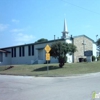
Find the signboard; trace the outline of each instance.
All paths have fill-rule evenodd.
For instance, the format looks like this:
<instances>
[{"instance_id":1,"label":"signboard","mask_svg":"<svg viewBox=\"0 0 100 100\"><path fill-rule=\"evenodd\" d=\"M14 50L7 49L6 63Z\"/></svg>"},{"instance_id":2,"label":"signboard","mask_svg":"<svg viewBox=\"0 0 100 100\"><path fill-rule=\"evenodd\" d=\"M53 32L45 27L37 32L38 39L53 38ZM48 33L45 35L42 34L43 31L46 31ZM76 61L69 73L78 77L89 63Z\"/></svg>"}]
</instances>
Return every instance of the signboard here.
<instances>
[{"instance_id":1,"label":"signboard","mask_svg":"<svg viewBox=\"0 0 100 100\"><path fill-rule=\"evenodd\" d=\"M92 56L93 54L92 50L87 50L89 51L84 51L84 56Z\"/></svg>"},{"instance_id":2,"label":"signboard","mask_svg":"<svg viewBox=\"0 0 100 100\"><path fill-rule=\"evenodd\" d=\"M50 59L50 53L49 53L51 49L49 45L45 45L47 46L44 48L46 52L46 58L47 64ZM49 67L49 66L47 66L47 73L48 75Z\"/></svg>"},{"instance_id":3,"label":"signboard","mask_svg":"<svg viewBox=\"0 0 100 100\"><path fill-rule=\"evenodd\" d=\"M50 60L50 53L46 53L46 60Z\"/></svg>"},{"instance_id":4,"label":"signboard","mask_svg":"<svg viewBox=\"0 0 100 100\"><path fill-rule=\"evenodd\" d=\"M45 50L47 53L50 52L51 49L49 45L46 45Z\"/></svg>"}]
</instances>

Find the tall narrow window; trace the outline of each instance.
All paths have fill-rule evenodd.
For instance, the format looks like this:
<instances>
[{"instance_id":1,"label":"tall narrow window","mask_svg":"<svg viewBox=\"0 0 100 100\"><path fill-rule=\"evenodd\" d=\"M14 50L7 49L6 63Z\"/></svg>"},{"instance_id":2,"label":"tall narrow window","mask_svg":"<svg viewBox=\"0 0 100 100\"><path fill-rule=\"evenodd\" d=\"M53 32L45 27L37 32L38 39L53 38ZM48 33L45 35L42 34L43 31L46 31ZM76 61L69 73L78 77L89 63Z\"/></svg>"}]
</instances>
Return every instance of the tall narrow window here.
<instances>
[{"instance_id":1,"label":"tall narrow window","mask_svg":"<svg viewBox=\"0 0 100 100\"><path fill-rule=\"evenodd\" d=\"M22 50L22 56L25 56L25 50L23 45Z\"/></svg>"},{"instance_id":2,"label":"tall narrow window","mask_svg":"<svg viewBox=\"0 0 100 100\"><path fill-rule=\"evenodd\" d=\"M14 57L16 57L16 48L14 48Z\"/></svg>"},{"instance_id":3,"label":"tall narrow window","mask_svg":"<svg viewBox=\"0 0 100 100\"><path fill-rule=\"evenodd\" d=\"M28 48L28 55L31 56L31 45L29 45Z\"/></svg>"},{"instance_id":4,"label":"tall narrow window","mask_svg":"<svg viewBox=\"0 0 100 100\"><path fill-rule=\"evenodd\" d=\"M21 57L21 47L19 47L19 57Z\"/></svg>"},{"instance_id":5,"label":"tall narrow window","mask_svg":"<svg viewBox=\"0 0 100 100\"><path fill-rule=\"evenodd\" d=\"M34 55L34 45L32 45L32 55Z\"/></svg>"},{"instance_id":6,"label":"tall narrow window","mask_svg":"<svg viewBox=\"0 0 100 100\"><path fill-rule=\"evenodd\" d=\"M14 56L13 53L13 48L11 48L11 56L13 57Z\"/></svg>"}]
</instances>

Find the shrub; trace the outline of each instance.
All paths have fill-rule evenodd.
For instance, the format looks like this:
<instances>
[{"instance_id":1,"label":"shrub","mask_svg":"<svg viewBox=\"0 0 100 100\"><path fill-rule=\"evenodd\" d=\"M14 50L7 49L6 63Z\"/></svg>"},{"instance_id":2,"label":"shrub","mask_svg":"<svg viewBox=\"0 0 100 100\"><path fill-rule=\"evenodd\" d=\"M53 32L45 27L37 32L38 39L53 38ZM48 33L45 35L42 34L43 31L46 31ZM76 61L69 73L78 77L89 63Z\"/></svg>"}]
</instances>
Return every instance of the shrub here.
<instances>
[{"instance_id":1,"label":"shrub","mask_svg":"<svg viewBox=\"0 0 100 100\"><path fill-rule=\"evenodd\" d=\"M100 59L100 55L98 58L97 56L97 61L99 61Z\"/></svg>"},{"instance_id":2,"label":"shrub","mask_svg":"<svg viewBox=\"0 0 100 100\"><path fill-rule=\"evenodd\" d=\"M59 63L59 67L62 68L67 61L67 57L65 56L60 56L58 59Z\"/></svg>"},{"instance_id":3,"label":"shrub","mask_svg":"<svg viewBox=\"0 0 100 100\"><path fill-rule=\"evenodd\" d=\"M95 61L96 57L94 56L92 56L92 61Z\"/></svg>"}]
</instances>

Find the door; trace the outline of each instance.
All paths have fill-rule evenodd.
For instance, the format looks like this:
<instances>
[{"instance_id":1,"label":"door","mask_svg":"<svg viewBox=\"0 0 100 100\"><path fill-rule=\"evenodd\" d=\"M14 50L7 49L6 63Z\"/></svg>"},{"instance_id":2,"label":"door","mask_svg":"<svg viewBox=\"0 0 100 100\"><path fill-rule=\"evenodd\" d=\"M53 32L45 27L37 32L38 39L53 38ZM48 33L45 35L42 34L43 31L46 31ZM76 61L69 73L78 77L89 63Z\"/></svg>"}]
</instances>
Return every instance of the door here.
<instances>
[{"instance_id":1,"label":"door","mask_svg":"<svg viewBox=\"0 0 100 100\"><path fill-rule=\"evenodd\" d=\"M38 60L43 60L43 49L39 50L38 51Z\"/></svg>"}]
</instances>

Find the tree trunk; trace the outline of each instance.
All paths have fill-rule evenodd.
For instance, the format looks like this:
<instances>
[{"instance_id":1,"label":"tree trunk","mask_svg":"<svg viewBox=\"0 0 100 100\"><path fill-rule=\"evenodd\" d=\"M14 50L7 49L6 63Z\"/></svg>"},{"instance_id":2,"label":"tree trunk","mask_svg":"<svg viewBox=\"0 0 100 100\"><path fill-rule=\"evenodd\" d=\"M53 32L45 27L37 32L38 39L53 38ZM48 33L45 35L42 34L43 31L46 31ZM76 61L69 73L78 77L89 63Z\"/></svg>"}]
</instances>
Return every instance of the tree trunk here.
<instances>
[{"instance_id":1,"label":"tree trunk","mask_svg":"<svg viewBox=\"0 0 100 100\"><path fill-rule=\"evenodd\" d=\"M64 58L60 57L58 59L59 63L59 67L62 68L64 65Z\"/></svg>"}]
</instances>

